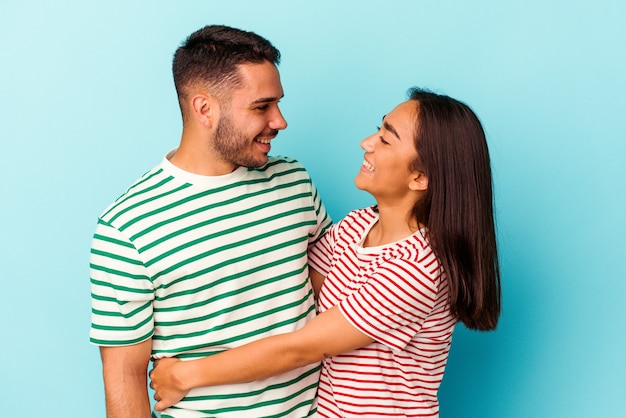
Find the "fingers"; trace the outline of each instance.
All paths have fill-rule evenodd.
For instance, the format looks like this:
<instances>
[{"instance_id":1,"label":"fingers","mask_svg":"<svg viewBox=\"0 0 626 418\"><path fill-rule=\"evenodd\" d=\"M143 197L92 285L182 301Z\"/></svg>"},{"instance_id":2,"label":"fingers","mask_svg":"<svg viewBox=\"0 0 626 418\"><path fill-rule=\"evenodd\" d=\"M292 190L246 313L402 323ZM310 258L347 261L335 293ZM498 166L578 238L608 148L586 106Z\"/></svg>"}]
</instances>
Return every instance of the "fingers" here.
<instances>
[{"instance_id":1,"label":"fingers","mask_svg":"<svg viewBox=\"0 0 626 418\"><path fill-rule=\"evenodd\" d=\"M160 412L166 409L168 405L161 401L161 397L157 394L159 393L155 393L153 397L157 402L154 407L155 409L156 410Z\"/></svg>"},{"instance_id":2,"label":"fingers","mask_svg":"<svg viewBox=\"0 0 626 418\"><path fill-rule=\"evenodd\" d=\"M154 407L154 409L158 411L162 411L166 409L169 405L167 404L159 398L157 399L157 397L155 394L155 399L157 402Z\"/></svg>"}]
</instances>

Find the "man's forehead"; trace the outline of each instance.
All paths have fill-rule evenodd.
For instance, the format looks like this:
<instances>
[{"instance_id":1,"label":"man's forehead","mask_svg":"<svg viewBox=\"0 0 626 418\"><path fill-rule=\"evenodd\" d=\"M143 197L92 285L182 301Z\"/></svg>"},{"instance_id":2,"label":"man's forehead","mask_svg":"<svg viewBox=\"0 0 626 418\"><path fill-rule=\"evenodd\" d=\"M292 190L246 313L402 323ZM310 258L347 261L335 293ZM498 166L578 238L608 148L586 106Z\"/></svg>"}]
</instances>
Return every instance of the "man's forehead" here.
<instances>
[{"instance_id":1,"label":"man's forehead","mask_svg":"<svg viewBox=\"0 0 626 418\"><path fill-rule=\"evenodd\" d=\"M233 91L233 96L252 104L274 102L279 101L284 95L278 71L275 65L269 62L265 62L260 64L243 64L238 67L239 73L241 77L241 85Z\"/></svg>"}]
</instances>

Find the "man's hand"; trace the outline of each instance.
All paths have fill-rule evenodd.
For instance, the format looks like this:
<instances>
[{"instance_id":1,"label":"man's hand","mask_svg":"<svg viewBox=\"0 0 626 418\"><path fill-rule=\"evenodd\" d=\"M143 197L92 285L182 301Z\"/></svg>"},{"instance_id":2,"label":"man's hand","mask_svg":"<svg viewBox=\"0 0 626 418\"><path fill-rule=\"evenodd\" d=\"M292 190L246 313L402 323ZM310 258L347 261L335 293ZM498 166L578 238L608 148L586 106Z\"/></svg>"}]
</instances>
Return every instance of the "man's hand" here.
<instances>
[{"instance_id":1,"label":"man's hand","mask_svg":"<svg viewBox=\"0 0 626 418\"><path fill-rule=\"evenodd\" d=\"M165 358L155 361L153 370L149 373L151 381L150 386L155 392L154 399L158 401L154 409L161 411L177 403L186 396L189 390L184 387L184 383L177 373L184 365L182 362L174 358Z\"/></svg>"}]
</instances>

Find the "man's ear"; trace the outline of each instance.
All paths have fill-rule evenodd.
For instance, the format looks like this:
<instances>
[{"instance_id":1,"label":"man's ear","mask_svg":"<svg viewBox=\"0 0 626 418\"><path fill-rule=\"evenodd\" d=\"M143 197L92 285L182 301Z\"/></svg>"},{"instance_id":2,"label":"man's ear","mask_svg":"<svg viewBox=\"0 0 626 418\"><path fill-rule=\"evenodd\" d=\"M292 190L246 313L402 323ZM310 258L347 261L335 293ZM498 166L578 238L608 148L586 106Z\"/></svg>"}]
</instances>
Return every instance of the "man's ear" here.
<instances>
[{"instance_id":1,"label":"man's ear","mask_svg":"<svg viewBox=\"0 0 626 418\"><path fill-rule=\"evenodd\" d=\"M218 119L219 111L219 104L215 97L212 96L205 93L199 93L192 97L190 103L193 116L202 125L209 129L213 127Z\"/></svg>"},{"instance_id":2,"label":"man's ear","mask_svg":"<svg viewBox=\"0 0 626 418\"><path fill-rule=\"evenodd\" d=\"M428 179L426 175L422 172L415 172L412 176L409 183L409 189L415 191L423 191L427 190L428 186Z\"/></svg>"}]
</instances>

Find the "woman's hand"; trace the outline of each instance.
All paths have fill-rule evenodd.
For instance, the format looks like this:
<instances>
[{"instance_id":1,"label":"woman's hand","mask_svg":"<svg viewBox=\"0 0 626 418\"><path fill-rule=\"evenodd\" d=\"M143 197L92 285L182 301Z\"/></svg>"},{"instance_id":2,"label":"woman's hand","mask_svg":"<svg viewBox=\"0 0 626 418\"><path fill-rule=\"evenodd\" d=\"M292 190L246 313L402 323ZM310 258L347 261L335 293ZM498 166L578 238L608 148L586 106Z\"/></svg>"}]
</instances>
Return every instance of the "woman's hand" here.
<instances>
[{"instance_id":1,"label":"woman's hand","mask_svg":"<svg viewBox=\"0 0 626 418\"><path fill-rule=\"evenodd\" d=\"M151 380L150 387L155 391L154 398L157 402L154 409L161 411L175 404L185 397L190 389L185 389L182 381L177 376L176 372L182 366L182 362L175 358L162 358L154 362L154 367L149 375Z\"/></svg>"}]
</instances>

